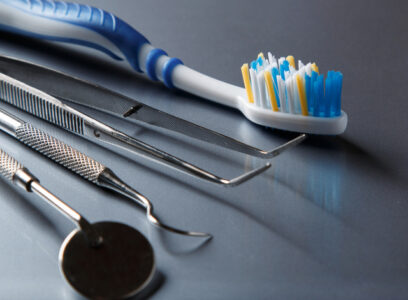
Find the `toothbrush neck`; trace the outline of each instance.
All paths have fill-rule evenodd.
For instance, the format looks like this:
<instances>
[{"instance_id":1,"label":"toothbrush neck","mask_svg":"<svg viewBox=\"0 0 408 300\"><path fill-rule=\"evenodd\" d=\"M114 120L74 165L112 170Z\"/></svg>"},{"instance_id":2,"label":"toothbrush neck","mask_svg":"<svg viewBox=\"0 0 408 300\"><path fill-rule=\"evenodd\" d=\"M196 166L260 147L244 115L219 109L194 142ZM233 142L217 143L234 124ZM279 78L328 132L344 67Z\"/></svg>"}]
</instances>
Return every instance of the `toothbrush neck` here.
<instances>
[{"instance_id":1,"label":"toothbrush neck","mask_svg":"<svg viewBox=\"0 0 408 300\"><path fill-rule=\"evenodd\" d=\"M165 52L160 49L156 48L149 44L145 44L141 47L138 58L141 70L146 73L153 80L159 80L165 82L167 86L173 87L183 90L200 97L211 100L220 104L235 108L239 108L242 98L246 99L245 89L216 79L203 74L184 65L180 61L176 62L174 58L170 58ZM169 70L168 65L174 62L175 63ZM163 77L163 73L167 74L167 81ZM150 70L147 69L149 64ZM167 69L170 73L165 72Z\"/></svg>"},{"instance_id":2,"label":"toothbrush neck","mask_svg":"<svg viewBox=\"0 0 408 300\"><path fill-rule=\"evenodd\" d=\"M211 100L217 103L234 108L239 108L239 98L243 96L245 97L245 90L242 88L216 79L203 74L188 67L183 65L179 65L174 70L172 76L174 85L178 88L200 97Z\"/></svg>"}]
</instances>

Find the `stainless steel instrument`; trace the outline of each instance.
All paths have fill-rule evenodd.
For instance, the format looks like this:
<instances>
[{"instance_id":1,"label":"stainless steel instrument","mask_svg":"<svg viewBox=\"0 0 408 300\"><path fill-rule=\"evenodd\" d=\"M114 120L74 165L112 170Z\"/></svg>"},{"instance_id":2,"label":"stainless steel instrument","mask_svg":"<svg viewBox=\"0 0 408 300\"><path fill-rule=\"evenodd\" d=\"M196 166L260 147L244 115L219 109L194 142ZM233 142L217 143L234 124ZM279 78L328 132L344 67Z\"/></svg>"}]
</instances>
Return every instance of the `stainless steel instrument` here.
<instances>
[{"instance_id":1,"label":"stainless steel instrument","mask_svg":"<svg viewBox=\"0 0 408 300\"><path fill-rule=\"evenodd\" d=\"M232 179L226 179L202 169L181 159L134 138L99 121L75 109L52 96L4 74L0 73L0 100L10 104L49 122L76 134L103 145L111 145L121 149L124 149L132 153L141 154L159 161L167 165L199 178L215 183L226 186L234 186L244 182L268 169L272 165L269 163L250 171ZM293 145L298 141L292 141Z\"/></svg>"},{"instance_id":2,"label":"stainless steel instrument","mask_svg":"<svg viewBox=\"0 0 408 300\"><path fill-rule=\"evenodd\" d=\"M302 141L307 136L304 134L300 135L294 139L270 151L262 150L193 123L161 111L108 89L45 67L17 59L0 55L0 72L26 83L60 99L101 111L120 118L125 118L132 121L140 121L185 135L203 141L246 154L266 159L272 158L278 155L289 147L291 147Z\"/></svg>"},{"instance_id":3,"label":"stainless steel instrument","mask_svg":"<svg viewBox=\"0 0 408 300\"><path fill-rule=\"evenodd\" d=\"M200 237L211 237L211 235L206 233L187 231L177 229L161 223L153 213L153 206L148 199L117 177L112 170L70 146L27 123L5 111L0 109L0 129L11 135L21 142L84 178L99 186L109 189L117 193L121 194L134 201L146 210L146 217L150 223L162 229L175 233L189 236Z\"/></svg>"},{"instance_id":4,"label":"stainless steel instrument","mask_svg":"<svg viewBox=\"0 0 408 300\"><path fill-rule=\"evenodd\" d=\"M154 252L148 240L138 231L124 224L113 222L100 222L91 224L77 212L42 186L37 178L12 157L0 149L0 174L28 192L33 192L48 202L76 224L78 228L70 233L61 245L59 256L60 269L65 277L72 287L85 296L94 299L115 299L127 297L135 294L148 284L153 276L155 268Z\"/></svg>"}]
</instances>

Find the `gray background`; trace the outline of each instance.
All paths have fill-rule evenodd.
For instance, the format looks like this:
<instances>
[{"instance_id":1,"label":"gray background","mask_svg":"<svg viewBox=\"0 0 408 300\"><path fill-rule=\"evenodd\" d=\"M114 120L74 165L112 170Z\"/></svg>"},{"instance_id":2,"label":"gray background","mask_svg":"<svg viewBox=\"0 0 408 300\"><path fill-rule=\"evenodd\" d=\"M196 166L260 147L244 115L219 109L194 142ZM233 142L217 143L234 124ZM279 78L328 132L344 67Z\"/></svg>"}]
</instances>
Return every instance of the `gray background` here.
<instances>
[{"instance_id":1,"label":"gray background","mask_svg":"<svg viewBox=\"0 0 408 300\"><path fill-rule=\"evenodd\" d=\"M169 224L183 228L211 232L215 239L197 249L197 240L161 235L146 222L143 211L130 202L101 190L30 150L4 134L0 135L0 146L23 162L49 188L92 221L115 220L130 224L147 236L155 249L158 271L153 283L136 298L175 299L408 299L408 249L407 156L408 104L406 93L408 58L407 1L186 1L147 0L109 1L81 1L115 13L143 33L153 44L182 59L186 65L222 80L241 85L240 65L256 57L259 51L270 51L279 56L291 54L305 62L316 61L323 72L333 68L344 73L343 108L350 116L347 132L337 137L311 137L300 146L273 160L272 169L239 187L227 189L198 180L140 158L130 160L21 113L19 115L108 165L120 176L152 200L158 215ZM269 149L295 136L253 125L238 112L186 94L172 92L135 74L126 66L94 52L85 54L62 47L0 33L0 53L31 60L104 85L163 110L265 149ZM69 221L33 195L24 193L0 179L0 299L81 299L59 275L57 256L60 244L73 227ZM103 115L106 121L135 136L224 176L231 177L265 162L152 128L130 126Z\"/></svg>"}]
</instances>

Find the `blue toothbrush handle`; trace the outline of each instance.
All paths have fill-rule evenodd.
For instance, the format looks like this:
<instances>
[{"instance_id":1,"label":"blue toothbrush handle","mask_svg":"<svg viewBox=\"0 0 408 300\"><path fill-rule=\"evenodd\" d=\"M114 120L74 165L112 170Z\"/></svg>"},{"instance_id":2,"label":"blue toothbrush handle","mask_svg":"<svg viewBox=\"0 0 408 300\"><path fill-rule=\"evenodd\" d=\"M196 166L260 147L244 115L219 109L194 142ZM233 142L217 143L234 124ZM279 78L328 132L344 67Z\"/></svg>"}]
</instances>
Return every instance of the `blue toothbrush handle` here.
<instances>
[{"instance_id":1,"label":"blue toothbrush handle","mask_svg":"<svg viewBox=\"0 0 408 300\"><path fill-rule=\"evenodd\" d=\"M173 87L171 76L173 69L182 62L175 58L170 58L163 64L160 77L157 73L156 64L160 57L167 54L161 49L152 47L147 39L123 20L104 10L86 5L61 1L45 0L0 0L0 29L15 33L37 38L86 46L101 51L118 60L126 60L136 71L141 72L145 71L152 80L158 80L159 76L168 87ZM145 53L141 53L145 44L151 47L145 47Z\"/></svg>"}]
</instances>

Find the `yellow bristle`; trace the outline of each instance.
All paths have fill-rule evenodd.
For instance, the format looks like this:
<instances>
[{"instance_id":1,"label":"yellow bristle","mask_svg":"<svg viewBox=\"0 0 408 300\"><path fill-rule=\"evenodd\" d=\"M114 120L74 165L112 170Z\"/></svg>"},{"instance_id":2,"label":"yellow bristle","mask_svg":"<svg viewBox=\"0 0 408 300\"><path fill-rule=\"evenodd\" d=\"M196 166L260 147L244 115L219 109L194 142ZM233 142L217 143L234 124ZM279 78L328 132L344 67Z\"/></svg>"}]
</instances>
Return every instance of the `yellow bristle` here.
<instances>
[{"instance_id":1,"label":"yellow bristle","mask_svg":"<svg viewBox=\"0 0 408 300\"><path fill-rule=\"evenodd\" d=\"M319 74L319 68L318 67L314 62L311 66L312 70Z\"/></svg>"},{"instance_id":2,"label":"yellow bristle","mask_svg":"<svg viewBox=\"0 0 408 300\"><path fill-rule=\"evenodd\" d=\"M303 81L299 74L296 77L297 84L299 97L301 106L302 115L307 116L308 116L308 108L306 95Z\"/></svg>"},{"instance_id":3,"label":"yellow bristle","mask_svg":"<svg viewBox=\"0 0 408 300\"><path fill-rule=\"evenodd\" d=\"M258 55L258 59L260 57L263 59L261 60L265 60L264 55L261 51Z\"/></svg>"},{"instance_id":4,"label":"yellow bristle","mask_svg":"<svg viewBox=\"0 0 408 300\"><path fill-rule=\"evenodd\" d=\"M249 71L248 64L244 64L241 68L244 84L247 93L248 99L248 100L250 103L254 103L254 99L250 82Z\"/></svg>"},{"instance_id":5,"label":"yellow bristle","mask_svg":"<svg viewBox=\"0 0 408 300\"><path fill-rule=\"evenodd\" d=\"M286 57L286 59L293 68L296 68L295 64L295 60L293 56L291 55L290 55Z\"/></svg>"},{"instance_id":6,"label":"yellow bristle","mask_svg":"<svg viewBox=\"0 0 408 300\"><path fill-rule=\"evenodd\" d=\"M272 79L271 72L269 71L265 71L264 74L266 84L268 93L269 95L273 111L275 111L275 112L279 111L277 101L275 96L275 92L274 92Z\"/></svg>"}]
</instances>

